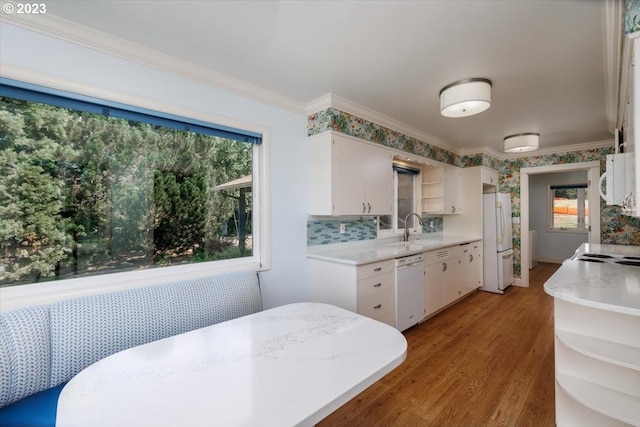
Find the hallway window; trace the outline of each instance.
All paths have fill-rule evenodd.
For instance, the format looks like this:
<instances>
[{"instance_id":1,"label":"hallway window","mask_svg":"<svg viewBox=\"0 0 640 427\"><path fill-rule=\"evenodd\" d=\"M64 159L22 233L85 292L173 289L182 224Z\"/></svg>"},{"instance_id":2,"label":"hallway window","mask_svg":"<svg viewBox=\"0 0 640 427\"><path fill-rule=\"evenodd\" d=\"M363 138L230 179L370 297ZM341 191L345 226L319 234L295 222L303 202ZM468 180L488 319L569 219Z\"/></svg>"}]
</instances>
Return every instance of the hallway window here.
<instances>
[{"instance_id":1,"label":"hallway window","mask_svg":"<svg viewBox=\"0 0 640 427\"><path fill-rule=\"evenodd\" d=\"M549 185L549 216L548 227L549 231L568 232L587 232L589 227L588 198L587 183L582 184L556 185Z\"/></svg>"}]
</instances>

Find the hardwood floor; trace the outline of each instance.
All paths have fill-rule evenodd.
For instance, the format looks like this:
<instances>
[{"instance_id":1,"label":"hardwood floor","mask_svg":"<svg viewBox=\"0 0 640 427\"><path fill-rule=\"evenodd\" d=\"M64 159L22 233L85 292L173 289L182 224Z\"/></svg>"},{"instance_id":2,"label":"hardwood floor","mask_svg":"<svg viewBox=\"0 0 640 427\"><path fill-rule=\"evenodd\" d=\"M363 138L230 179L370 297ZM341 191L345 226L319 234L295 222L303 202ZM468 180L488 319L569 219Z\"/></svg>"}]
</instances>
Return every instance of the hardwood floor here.
<instances>
[{"instance_id":1,"label":"hardwood floor","mask_svg":"<svg viewBox=\"0 0 640 427\"><path fill-rule=\"evenodd\" d=\"M553 298L543 292L543 284L560 265L542 263L530 271L530 288L510 287L504 295L476 292L450 308L421 324L404 332L408 342L407 361L321 422L318 427L343 426L555 426L554 397Z\"/></svg>"}]
</instances>

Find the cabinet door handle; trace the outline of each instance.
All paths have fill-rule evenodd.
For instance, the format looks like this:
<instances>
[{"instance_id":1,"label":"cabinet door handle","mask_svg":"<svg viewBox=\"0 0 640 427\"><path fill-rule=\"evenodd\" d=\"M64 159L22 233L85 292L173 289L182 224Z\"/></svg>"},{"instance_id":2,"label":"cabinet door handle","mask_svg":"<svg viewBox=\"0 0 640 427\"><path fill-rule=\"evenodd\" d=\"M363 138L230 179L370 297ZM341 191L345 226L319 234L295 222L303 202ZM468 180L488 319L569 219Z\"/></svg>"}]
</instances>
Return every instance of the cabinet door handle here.
<instances>
[{"instance_id":1,"label":"cabinet door handle","mask_svg":"<svg viewBox=\"0 0 640 427\"><path fill-rule=\"evenodd\" d=\"M451 212L454 213L456 212L456 208L455 206L451 206Z\"/></svg>"},{"instance_id":2,"label":"cabinet door handle","mask_svg":"<svg viewBox=\"0 0 640 427\"><path fill-rule=\"evenodd\" d=\"M442 271L446 271L447 269L447 263L442 263Z\"/></svg>"},{"instance_id":3,"label":"cabinet door handle","mask_svg":"<svg viewBox=\"0 0 640 427\"><path fill-rule=\"evenodd\" d=\"M375 268L373 271L377 272L382 270L382 267L377 267L379 268Z\"/></svg>"},{"instance_id":4,"label":"cabinet door handle","mask_svg":"<svg viewBox=\"0 0 640 427\"><path fill-rule=\"evenodd\" d=\"M370 213L371 211L371 207L370 203L367 203L368 207L368 209L367 213Z\"/></svg>"},{"instance_id":5,"label":"cabinet door handle","mask_svg":"<svg viewBox=\"0 0 640 427\"><path fill-rule=\"evenodd\" d=\"M469 262L473 262L474 259L472 254L470 254L469 257Z\"/></svg>"},{"instance_id":6,"label":"cabinet door handle","mask_svg":"<svg viewBox=\"0 0 640 427\"><path fill-rule=\"evenodd\" d=\"M364 202L361 204L363 205L363 209L362 213L365 213L366 211L366 206Z\"/></svg>"},{"instance_id":7,"label":"cabinet door handle","mask_svg":"<svg viewBox=\"0 0 640 427\"><path fill-rule=\"evenodd\" d=\"M383 284L382 283L378 283L374 285L372 286L374 287L379 287Z\"/></svg>"},{"instance_id":8,"label":"cabinet door handle","mask_svg":"<svg viewBox=\"0 0 640 427\"><path fill-rule=\"evenodd\" d=\"M380 309L382 306L382 304L379 304L373 307L375 309Z\"/></svg>"}]
</instances>

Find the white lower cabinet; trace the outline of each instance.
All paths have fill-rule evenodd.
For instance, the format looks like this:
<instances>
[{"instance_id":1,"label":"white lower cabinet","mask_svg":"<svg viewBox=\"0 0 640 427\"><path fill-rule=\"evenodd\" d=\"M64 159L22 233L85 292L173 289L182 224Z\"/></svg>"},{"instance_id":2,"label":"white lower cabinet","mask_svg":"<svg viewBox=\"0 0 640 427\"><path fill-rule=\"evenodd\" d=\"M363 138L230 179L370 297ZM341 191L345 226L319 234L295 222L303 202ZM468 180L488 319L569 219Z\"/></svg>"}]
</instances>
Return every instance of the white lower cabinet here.
<instances>
[{"instance_id":1,"label":"white lower cabinet","mask_svg":"<svg viewBox=\"0 0 640 427\"><path fill-rule=\"evenodd\" d=\"M462 246L463 254L461 258L462 270L462 282L460 287L463 294L466 294L477 289L483 285L483 273L482 246L481 241L477 241Z\"/></svg>"},{"instance_id":2,"label":"white lower cabinet","mask_svg":"<svg viewBox=\"0 0 640 427\"><path fill-rule=\"evenodd\" d=\"M554 302L556 397L556 425L561 426L640 426L640 317L576 304L556 298Z\"/></svg>"},{"instance_id":3,"label":"white lower cabinet","mask_svg":"<svg viewBox=\"0 0 640 427\"><path fill-rule=\"evenodd\" d=\"M448 261L448 252L446 249L437 251L427 252L427 263L425 267L425 317L429 316L435 313L445 306L445 277L449 268Z\"/></svg>"},{"instance_id":4,"label":"white lower cabinet","mask_svg":"<svg viewBox=\"0 0 640 427\"><path fill-rule=\"evenodd\" d=\"M395 284L394 263L393 259L356 266L316 259L309 259L310 275L310 289L312 301L333 304L383 322L395 327Z\"/></svg>"},{"instance_id":5,"label":"white lower cabinet","mask_svg":"<svg viewBox=\"0 0 640 427\"><path fill-rule=\"evenodd\" d=\"M454 246L427 252L425 254L426 265L425 270L425 317L431 316L450 304L474 291L482 285L482 248L481 241L476 241L468 244Z\"/></svg>"},{"instance_id":6,"label":"white lower cabinet","mask_svg":"<svg viewBox=\"0 0 640 427\"><path fill-rule=\"evenodd\" d=\"M309 262L311 301L332 304L375 319L396 327L395 274L395 260L391 259L356 266L348 264L310 257ZM482 285L481 240L466 244L430 251L425 253L425 271L424 288L425 318L432 315L472 292Z\"/></svg>"}]
</instances>

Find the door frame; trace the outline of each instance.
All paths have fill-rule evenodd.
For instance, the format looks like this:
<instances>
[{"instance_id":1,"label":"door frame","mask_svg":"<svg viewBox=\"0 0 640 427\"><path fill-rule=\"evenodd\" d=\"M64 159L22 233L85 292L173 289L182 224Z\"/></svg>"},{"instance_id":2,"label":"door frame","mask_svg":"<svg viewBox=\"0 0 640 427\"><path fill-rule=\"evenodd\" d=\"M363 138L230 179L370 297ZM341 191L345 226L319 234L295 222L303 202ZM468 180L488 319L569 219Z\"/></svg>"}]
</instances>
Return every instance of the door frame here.
<instances>
[{"instance_id":1,"label":"door frame","mask_svg":"<svg viewBox=\"0 0 640 427\"><path fill-rule=\"evenodd\" d=\"M588 174L588 189L590 225L591 225L588 235L588 239L589 243L600 243L601 235L600 212L600 197L598 188L598 184L600 175L600 161L591 161L578 163L521 168L520 173L520 225L521 229L520 238L521 243L520 248L520 262L521 268L519 281L515 282L518 286L529 287L529 176L529 175L550 173L580 171L586 170Z\"/></svg>"}]
</instances>

